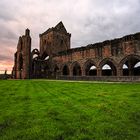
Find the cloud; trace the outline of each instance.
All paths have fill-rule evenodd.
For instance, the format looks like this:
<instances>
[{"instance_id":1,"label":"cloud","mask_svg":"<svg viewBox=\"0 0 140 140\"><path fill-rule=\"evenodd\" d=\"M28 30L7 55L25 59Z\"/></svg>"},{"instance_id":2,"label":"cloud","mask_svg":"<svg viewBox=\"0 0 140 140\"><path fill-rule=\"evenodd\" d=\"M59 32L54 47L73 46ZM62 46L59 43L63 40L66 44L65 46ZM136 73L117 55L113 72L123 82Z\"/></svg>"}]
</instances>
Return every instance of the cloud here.
<instances>
[{"instance_id":1,"label":"cloud","mask_svg":"<svg viewBox=\"0 0 140 140\"><path fill-rule=\"evenodd\" d=\"M11 57L9 56L0 54L0 61L7 60L11 60Z\"/></svg>"},{"instance_id":2,"label":"cloud","mask_svg":"<svg viewBox=\"0 0 140 140\"><path fill-rule=\"evenodd\" d=\"M124 35L134 33L140 31L140 0L124 0L126 1L118 0L107 0L109 1L101 0L57 0L16 0L12 1L6 0L0 0L0 7L2 7L0 10L0 26L1 30L0 35L0 47L2 50L0 53L0 59L10 60L9 59L13 60L13 56L17 46L18 36L24 34L24 30L28 27L31 31L32 41L32 48L39 48L39 37L38 35L46 30L50 27L55 26L59 21L63 21L63 22L66 27L68 32L72 33L72 47L78 47L96 42L123 36Z\"/></svg>"},{"instance_id":3,"label":"cloud","mask_svg":"<svg viewBox=\"0 0 140 140\"><path fill-rule=\"evenodd\" d=\"M17 34L13 31L7 27L3 25L0 24L0 30L1 28L0 35L0 41L5 40L6 38L7 42L9 39L11 41L12 40L16 40L17 38Z\"/></svg>"},{"instance_id":4,"label":"cloud","mask_svg":"<svg viewBox=\"0 0 140 140\"><path fill-rule=\"evenodd\" d=\"M0 74L5 72L5 70L6 70L10 71L7 73L11 73L11 68L12 70L11 66L13 66L13 61L9 60L5 60L1 61L0 59L0 66L1 70L0 68Z\"/></svg>"}]
</instances>

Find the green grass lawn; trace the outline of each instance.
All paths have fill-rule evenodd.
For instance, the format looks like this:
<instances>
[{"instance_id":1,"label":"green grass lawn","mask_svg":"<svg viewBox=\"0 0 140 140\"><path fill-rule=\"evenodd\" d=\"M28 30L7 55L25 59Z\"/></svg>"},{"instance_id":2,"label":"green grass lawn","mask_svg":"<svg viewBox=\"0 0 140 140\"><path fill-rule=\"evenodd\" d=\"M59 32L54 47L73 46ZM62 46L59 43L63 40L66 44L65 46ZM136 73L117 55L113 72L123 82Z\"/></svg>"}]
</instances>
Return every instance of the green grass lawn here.
<instances>
[{"instance_id":1,"label":"green grass lawn","mask_svg":"<svg viewBox=\"0 0 140 140\"><path fill-rule=\"evenodd\" d=\"M100 83L72 82L36 80L24 80L22 81L18 80L0 81L0 140L140 140L140 84L136 83Z\"/></svg>"}]
</instances>

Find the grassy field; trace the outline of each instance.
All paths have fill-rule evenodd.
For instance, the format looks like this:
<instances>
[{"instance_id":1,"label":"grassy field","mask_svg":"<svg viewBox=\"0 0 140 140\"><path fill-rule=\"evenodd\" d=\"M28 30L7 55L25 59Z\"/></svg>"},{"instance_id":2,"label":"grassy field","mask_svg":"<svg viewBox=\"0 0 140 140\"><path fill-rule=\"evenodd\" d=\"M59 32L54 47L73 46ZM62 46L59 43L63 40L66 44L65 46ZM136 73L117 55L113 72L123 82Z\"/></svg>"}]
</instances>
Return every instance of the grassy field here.
<instances>
[{"instance_id":1,"label":"grassy field","mask_svg":"<svg viewBox=\"0 0 140 140\"><path fill-rule=\"evenodd\" d=\"M19 81L21 80L14 81L0 81L0 140L140 140L140 84L136 83L97 83L75 82L49 81L29 80Z\"/></svg>"}]
</instances>

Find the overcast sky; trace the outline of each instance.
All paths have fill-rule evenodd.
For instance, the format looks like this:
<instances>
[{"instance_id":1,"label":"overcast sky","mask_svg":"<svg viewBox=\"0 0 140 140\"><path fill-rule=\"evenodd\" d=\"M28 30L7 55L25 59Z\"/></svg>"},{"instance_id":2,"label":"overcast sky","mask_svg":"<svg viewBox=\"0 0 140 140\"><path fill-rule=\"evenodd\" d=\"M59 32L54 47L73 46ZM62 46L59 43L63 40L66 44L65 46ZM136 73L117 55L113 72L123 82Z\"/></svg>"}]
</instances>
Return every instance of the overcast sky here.
<instances>
[{"instance_id":1,"label":"overcast sky","mask_svg":"<svg viewBox=\"0 0 140 140\"><path fill-rule=\"evenodd\" d=\"M129 34L133 33L140 32L140 0L0 0L0 49L1 47L0 54L0 70L6 69L10 70L13 63L13 57L16 50L17 42L20 35L24 34L24 30L28 27L31 31L32 43L32 48L39 48L39 34L43 32L49 28L55 25L62 20L68 32L72 34L71 43L72 41L72 48L86 45L97 42L115 38L123 36Z\"/></svg>"}]
</instances>

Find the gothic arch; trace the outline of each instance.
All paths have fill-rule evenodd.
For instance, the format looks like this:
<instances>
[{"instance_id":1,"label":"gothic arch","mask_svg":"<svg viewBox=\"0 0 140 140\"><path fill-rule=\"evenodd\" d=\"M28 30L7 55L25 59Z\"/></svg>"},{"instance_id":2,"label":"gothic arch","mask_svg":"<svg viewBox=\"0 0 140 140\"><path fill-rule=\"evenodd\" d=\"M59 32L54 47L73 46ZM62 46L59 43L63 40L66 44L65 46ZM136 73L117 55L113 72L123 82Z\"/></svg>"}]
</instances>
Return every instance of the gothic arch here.
<instances>
[{"instance_id":1,"label":"gothic arch","mask_svg":"<svg viewBox=\"0 0 140 140\"><path fill-rule=\"evenodd\" d=\"M90 76L96 76L97 74L97 68L96 63L92 60L90 59L86 61L84 65L84 67L85 75Z\"/></svg>"},{"instance_id":2,"label":"gothic arch","mask_svg":"<svg viewBox=\"0 0 140 140\"><path fill-rule=\"evenodd\" d=\"M65 75L66 76L70 74L70 72L68 64L64 64L62 67L62 75Z\"/></svg>"},{"instance_id":3,"label":"gothic arch","mask_svg":"<svg viewBox=\"0 0 140 140\"><path fill-rule=\"evenodd\" d=\"M46 50L41 56L42 61L43 60L48 60L50 56L48 54ZM46 59L46 58L47 58L48 59Z\"/></svg>"},{"instance_id":4,"label":"gothic arch","mask_svg":"<svg viewBox=\"0 0 140 140\"><path fill-rule=\"evenodd\" d=\"M33 49L32 53L31 54L31 58L34 59L34 55L36 55L38 57L40 53L38 49Z\"/></svg>"},{"instance_id":5,"label":"gothic arch","mask_svg":"<svg viewBox=\"0 0 140 140\"><path fill-rule=\"evenodd\" d=\"M122 76L135 76L140 75L140 68L139 64L138 67L134 67L140 62L140 56L136 55L129 55L125 57L120 61L119 65L120 73Z\"/></svg>"},{"instance_id":6,"label":"gothic arch","mask_svg":"<svg viewBox=\"0 0 140 140\"><path fill-rule=\"evenodd\" d=\"M59 69L59 67L56 63L54 66L54 72L57 72Z\"/></svg>"},{"instance_id":7,"label":"gothic arch","mask_svg":"<svg viewBox=\"0 0 140 140\"><path fill-rule=\"evenodd\" d=\"M104 59L100 62L99 67L101 71L101 75L104 76L116 76L117 74L117 64L113 59L109 58L106 58Z\"/></svg>"},{"instance_id":8,"label":"gothic arch","mask_svg":"<svg viewBox=\"0 0 140 140\"><path fill-rule=\"evenodd\" d=\"M82 72L80 64L78 62L74 62L72 65L72 72L73 76L81 76L82 74Z\"/></svg>"}]
</instances>

